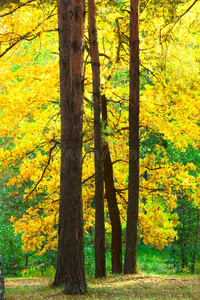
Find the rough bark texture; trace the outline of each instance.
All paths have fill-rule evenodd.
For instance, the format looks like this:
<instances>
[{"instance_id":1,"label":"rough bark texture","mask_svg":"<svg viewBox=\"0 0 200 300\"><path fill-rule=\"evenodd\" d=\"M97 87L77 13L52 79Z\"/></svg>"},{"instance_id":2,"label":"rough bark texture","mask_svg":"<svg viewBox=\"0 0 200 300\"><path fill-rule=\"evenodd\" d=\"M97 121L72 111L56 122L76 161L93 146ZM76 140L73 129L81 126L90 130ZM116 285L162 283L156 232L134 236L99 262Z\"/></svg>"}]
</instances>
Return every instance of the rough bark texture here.
<instances>
[{"instance_id":1,"label":"rough bark texture","mask_svg":"<svg viewBox=\"0 0 200 300\"><path fill-rule=\"evenodd\" d=\"M126 245L124 267L124 273L127 274L136 273L137 242L137 233L138 211L139 185L139 0L130 0L130 73L130 83L129 106L129 179L128 202L127 216L126 239Z\"/></svg>"},{"instance_id":2,"label":"rough bark texture","mask_svg":"<svg viewBox=\"0 0 200 300\"><path fill-rule=\"evenodd\" d=\"M5 292L4 279L3 274L3 270L1 258L0 256L0 300L6 300Z\"/></svg>"},{"instance_id":3,"label":"rough bark texture","mask_svg":"<svg viewBox=\"0 0 200 300\"><path fill-rule=\"evenodd\" d=\"M102 133L101 108L100 74L100 68L99 55L97 35L95 5L94 0L88 0L89 33L90 46L92 65L93 89L94 117L94 134L95 156L95 277L102 277L106 275L105 250L105 242L104 207L103 169L103 156Z\"/></svg>"},{"instance_id":4,"label":"rough bark texture","mask_svg":"<svg viewBox=\"0 0 200 300\"><path fill-rule=\"evenodd\" d=\"M103 161L104 165L104 178L105 184L106 196L111 223L112 231L112 242L111 246L112 256L112 273L122 273L122 237L121 226L120 215L117 203L115 188L114 184L113 171L112 163L110 153L109 146L107 142L103 140L103 147L104 157ZM103 94L101 98L102 100L102 119L105 125L107 125L107 107L106 98Z\"/></svg>"},{"instance_id":5,"label":"rough bark texture","mask_svg":"<svg viewBox=\"0 0 200 300\"><path fill-rule=\"evenodd\" d=\"M64 291L65 294L83 294L86 290L86 284L84 266L83 219L81 189L82 165L81 161L82 155L82 123L83 101L83 62L84 40L84 27L85 5L84 0L58 0L59 41L60 53L60 89L61 111L61 157L60 196L58 239L58 248L57 269L53 285L65 284Z\"/></svg>"}]
</instances>

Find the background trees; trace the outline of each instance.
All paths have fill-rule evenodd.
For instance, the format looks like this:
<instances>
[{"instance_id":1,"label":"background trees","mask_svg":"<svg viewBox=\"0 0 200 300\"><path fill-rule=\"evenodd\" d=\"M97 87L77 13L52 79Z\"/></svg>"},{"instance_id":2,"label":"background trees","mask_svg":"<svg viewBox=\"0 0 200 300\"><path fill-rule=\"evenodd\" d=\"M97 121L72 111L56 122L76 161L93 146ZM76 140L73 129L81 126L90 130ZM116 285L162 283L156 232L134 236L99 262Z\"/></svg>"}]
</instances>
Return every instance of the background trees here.
<instances>
[{"instance_id":1,"label":"background trees","mask_svg":"<svg viewBox=\"0 0 200 300\"><path fill-rule=\"evenodd\" d=\"M150 244L160 249L174 240L177 234L179 197L183 195L195 207L199 208L199 175L198 162L189 157L186 162L178 158L185 157L190 147L198 153L199 141L199 37L199 18L198 13L199 3L195 1L179 2L176 6L165 1L141 1L140 28L140 104L140 197L138 234L145 244ZM0 155L2 173L9 169L9 177L3 175L3 179L14 205L19 206L23 199L23 214L14 214L13 220L15 227L22 235L24 251L35 251L41 255L57 248L57 234L60 185L59 181L60 171L60 146L61 142L59 96L58 31L55 2L46 2L36 1L15 10L16 6L11 3L2 10L0 22L1 62L0 108L1 120L1 144ZM102 95L105 95L107 106L107 124L104 129L103 140L109 147L113 171L114 186L123 233L126 224L128 177L128 159L129 155L128 134L129 54L129 6L119 0L117 3L103 2L97 6L97 14ZM84 227L86 232L93 232L95 216L94 211L94 181L93 150L94 146L93 129L92 83L90 57L88 51L88 37L86 32L86 48L84 61L85 97L83 120L83 178L82 176ZM107 205L105 205L106 231L110 231Z\"/></svg>"}]
</instances>

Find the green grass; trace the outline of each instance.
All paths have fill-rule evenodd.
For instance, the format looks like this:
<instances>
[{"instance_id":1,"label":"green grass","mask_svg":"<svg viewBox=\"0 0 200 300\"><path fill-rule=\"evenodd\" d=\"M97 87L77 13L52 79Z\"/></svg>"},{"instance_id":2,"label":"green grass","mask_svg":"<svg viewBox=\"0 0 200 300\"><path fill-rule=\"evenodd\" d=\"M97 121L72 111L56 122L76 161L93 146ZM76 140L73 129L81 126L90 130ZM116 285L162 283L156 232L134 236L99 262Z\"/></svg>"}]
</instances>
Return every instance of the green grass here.
<instances>
[{"instance_id":1,"label":"green grass","mask_svg":"<svg viewBox=\"0 0 200 300\"><path fill-rule=\"evenodd\" d=\"M175 267L171 264L170 264L168 259L169 257L169 251L167 250L157 250L150 246L140 245L138 245L138 252L137 257L138 267L138 271L141 271L142 273L149 274L168 275L172 275L176 273L176 271Z\"/></svg>"},{"instance_id":2,"label":"green grass","mask_svg":"<svg viewBox=\"0 0 200 300\"><path fill-rule=\"evenodd\" d=\"M137 259L138 265L138 272L141 272L145 274L151 274L168 275L172 275L176 273L176 270L174 266L168 262L169 263L167 263L169 255L169 250L158 250L154 249L154 247L143 245L138 245ZM93 277L94 275L94 248L92 250L91 247L86 248L85 254L86 258L86 276L89 277ZM107 274L111 275L111 251L107 249L106 254L106 260Z\"/></svg>"}]
</instances>

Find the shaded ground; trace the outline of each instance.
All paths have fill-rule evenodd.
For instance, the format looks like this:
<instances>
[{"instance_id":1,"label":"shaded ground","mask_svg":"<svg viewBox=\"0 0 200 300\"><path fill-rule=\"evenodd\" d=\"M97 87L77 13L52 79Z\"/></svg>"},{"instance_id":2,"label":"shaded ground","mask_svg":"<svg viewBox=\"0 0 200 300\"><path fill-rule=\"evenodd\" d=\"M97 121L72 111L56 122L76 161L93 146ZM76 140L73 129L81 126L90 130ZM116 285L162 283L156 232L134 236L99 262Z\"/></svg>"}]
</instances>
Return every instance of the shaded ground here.
<instances>
[{"instance_id":1,"label":"shaded ground","mask_svg":"<svg viewBox=\"0 0 200 300\"><path fill-rule=\"evenodd\" d=\"M84 299L110 299L108 298L117 299L181 299L179 300L188 299L200 299L200 277L196 276L180 277L175 276L171 277L167 276L139 275L129 275L127 276L109 276L103 279L88 279L88 294L81 296L66 296L61 293L61 289L52 289L50 286L51 283L49 279L40 278L28 279L5 279L7 300L40 299Z\"/></svg>"}]
</instances>

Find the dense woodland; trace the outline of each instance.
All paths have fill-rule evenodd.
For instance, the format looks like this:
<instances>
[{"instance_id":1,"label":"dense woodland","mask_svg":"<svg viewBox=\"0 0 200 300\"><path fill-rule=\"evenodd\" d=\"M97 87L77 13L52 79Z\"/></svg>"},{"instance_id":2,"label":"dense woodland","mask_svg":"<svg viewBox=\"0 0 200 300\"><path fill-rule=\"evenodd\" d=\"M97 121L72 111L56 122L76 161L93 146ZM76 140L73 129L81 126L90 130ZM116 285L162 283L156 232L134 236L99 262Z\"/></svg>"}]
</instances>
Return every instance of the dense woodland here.
<instances>
[{"instance_id":1,"label":"dense woodland","mask_svg":"<svg viewBox=\"0 0 200 300\"><path fill-rule=\"evenodd\" d=\"M55 286L65 283L65 294L85 293L86 289L85 272L87 276L102 277L109 273L135 273L142 270L139 262L136 266L136 247L167 251L166 262L177 273L197 273L200 256L200 151L200 4L199 0L145 0L137 1L109 0L101 1L67 0L50 1L44 0L0 0L0 131L0 253L5 277L53 275Z\"/></svg>"}]
</instances>

